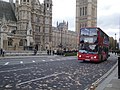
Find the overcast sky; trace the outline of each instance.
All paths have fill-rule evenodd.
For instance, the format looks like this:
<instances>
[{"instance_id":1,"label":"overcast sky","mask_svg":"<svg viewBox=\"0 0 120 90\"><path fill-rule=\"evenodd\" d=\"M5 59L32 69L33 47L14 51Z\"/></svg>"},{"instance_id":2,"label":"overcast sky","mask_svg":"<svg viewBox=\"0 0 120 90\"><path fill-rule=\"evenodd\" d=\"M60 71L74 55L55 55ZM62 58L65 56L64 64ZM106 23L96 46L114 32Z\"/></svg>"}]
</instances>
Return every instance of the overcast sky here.
<instances>
[{"instance_id":1,"label":"overcast sky","mask_svg":"<svg viewBox=\"0 0 120 90\"><path fill-rule=\"evenodd\" d=\"M110 36L114 37L115 39L115 33L117 34L116 36L118 41L119 36L120 22L120 0L98 0L97 17L98 15L97 19L98 17L97 22L98 22L97 26L99 27ZM68 21L69 25L69 30L71 30L75 31L75 19L76 15L75 17L76 11L76 0L52 0L53 2L53 26L57 26L56 25L57 20L58 22L62 22L63 20ZM39 0L41 4L42 2L43 4L43 0ZM5 0L8 1L10 0Z\"/></svg>"}]
</instances>

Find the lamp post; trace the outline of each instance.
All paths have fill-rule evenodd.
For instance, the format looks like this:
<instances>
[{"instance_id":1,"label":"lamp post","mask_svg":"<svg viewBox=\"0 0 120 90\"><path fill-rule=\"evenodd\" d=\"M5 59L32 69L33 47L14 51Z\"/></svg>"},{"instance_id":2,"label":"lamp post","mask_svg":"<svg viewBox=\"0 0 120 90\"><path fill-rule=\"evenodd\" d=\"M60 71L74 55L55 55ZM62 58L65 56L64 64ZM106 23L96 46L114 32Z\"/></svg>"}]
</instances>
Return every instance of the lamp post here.
<instances>
[{"instance_id":1,"label":"lamp post","mask_svg":"<svg viewBox=\"0 0 120 90\"><path fill-rule=\"evenodd\" d=\"M61 31L61 56L62 54L62 28L60 29Z\"/></svg>"},{"instance_id":2,"label":"lamp post","mask_svg":"<svg viewBox=\"0 0 120 90\"><path fill-rule=\"evenodd\" d=\"M115 51L116 49L116 32L115 34Z\"/></svg>"}]
</instances>

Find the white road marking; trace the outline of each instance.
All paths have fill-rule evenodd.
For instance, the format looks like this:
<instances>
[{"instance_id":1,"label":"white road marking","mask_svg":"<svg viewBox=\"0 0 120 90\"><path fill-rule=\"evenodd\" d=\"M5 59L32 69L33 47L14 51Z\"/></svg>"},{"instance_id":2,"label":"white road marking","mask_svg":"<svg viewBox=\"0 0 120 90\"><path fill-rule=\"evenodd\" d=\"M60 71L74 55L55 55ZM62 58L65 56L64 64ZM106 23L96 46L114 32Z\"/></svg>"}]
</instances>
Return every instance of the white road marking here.
<instances>
[{"instance_id":1,"label":"white road marking","mask_svg":"<svg viewBox=\"0 0 120 90\"><path fill-rule=\"evenodd\" d=\"M10 63L8 62L7 62L3 65L8 65Z\"/></svg>"},{"instance_id":2,"label":"white road marking","mask_svg":"<svg viewBox=\"0 0 120 90\"><path fill-rule=\"evenodd\" d=\"M61 59L56 59L59 60Z\"/></svg>"},{"instance_id":3,"label":"white road marking","mask_svg":"<svg viewBox=\"0 0 120 90\"><path fill-rule=\"evenodd\" d=\"M43 60L41 61L45 61L47 60Z\"/></svg>"},{"instance_id":4,"label":"white road marking","mask_svg":"<svg viewBox=\"0 0 120 90\"><path fill-rule=\"evenodd\" d=\"M55 61L52 59L50 59L50 61Z\"/></svg>"},{"instance_id":5,"label":"white road marking","mask_svg":"<svg viewBox=\"0 0 120 90\"><path fill-rule=\"evenodd\" d=\"M31 62L36 62L34 60Z\"/></svg>"},{"instance_id":6,"label":"white road marking","mask_svg":"<svg viewBox=\"0 0 120 90\"><path fill-rule=\"evenodd\" d=\"M34 79L24 82L22 82L16 85L17 86L21 85L32 82L44 79L49 78L55 76L62 75L60 74L65 74L65 72L61 72L63 73L60 73L48 75L44 77Z\"/></svg>"},{"instance_id":7,"label":"white road marking","mask_svg":"<svg viewBox=\"0 0 120 90\"><path fill-rule=\"evenodd\" d=\"M20 61L21 64L23 64L23 61Z\"/></svg>"}]
</instances>

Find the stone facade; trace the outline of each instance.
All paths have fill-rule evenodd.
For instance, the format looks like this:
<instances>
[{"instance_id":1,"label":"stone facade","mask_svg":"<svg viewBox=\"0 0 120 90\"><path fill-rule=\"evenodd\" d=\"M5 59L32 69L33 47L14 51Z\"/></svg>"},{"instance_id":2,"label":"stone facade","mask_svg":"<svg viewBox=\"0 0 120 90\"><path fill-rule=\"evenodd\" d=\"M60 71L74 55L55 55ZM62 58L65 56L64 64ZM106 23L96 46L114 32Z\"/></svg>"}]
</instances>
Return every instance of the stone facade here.
<instances>
[{"instance_id":1,"label":"stone facade","mask_svg":"<svg viewBox=\"0 0 120 90\"><path fill-rule=\"evenodd\" d=\"M97 0L76 0L76 32L79 32L80 28L85 27L96 27L97 25Z\"/></svg>"},{"instance_id":2,"label":"stone facade","mask_svg":"<svg viewBox=\"0 0 120 90\"><path fill-rule=\"evenodd\" d=\"M118 49L114 47L117 46L117 39L116 41L113 37L109 37L109 45L110 43L109 48L111 50L115 50Z\"/></svg>"},{"instance_id":3,"label":"stone facade","mask_svg":"<svg viewBox=\"0 0 120 90\"><path fill-rule=\"evenodd\" d=\"M33 49L37 44L38 50L57 49L69 49L67 50L77 49L77 38L76 33L78 33L80 28L83 27L91 27L96 26L97 22L97 0L76 0L76 32L68 30L68 23L64 22L64 21L61 23L57 23L57 27L52 27L52 0L44 0L44 3L41 4L39 0L15 0L15 3L13 3L13 0L9 0L9 2L1 1L0 2L0 43L1 41L0 47L6 50L24 50Z\"/></svg>"},{"instance_id":4,"label":"stone facade","mask_svg":"<svg viewBox=\"0 0 120 90\"><path fill-rule=\"evenodd\" d=\"M14 4L13 1L14 0L9 0L9 2L1 1L0 2L0 33L1 37L0 39L1 45L0 43L1 48L5 49L6 50L18 50L33 49L37 44L38 50L45 50L52 47L52 0L44 0L44 3L41 4L39 0L16 0Z\"/></svg>"},{"instance_id":5,"label":"stone facade","mask_svg":"<svg viewBox=\"0 0 120 90\"><path fill-rule=\"evenodd\" d=\"M75 31L68 30L68 22L62 21L64 22L58 23L57 21L57 27L53 27L52 31L53 30L52 34L53 32L53 37L52 41L53 39L53 45L52 43L53 47L52 45L53 49L59 50L63 49L61 50L77 50L77 35Z\"/></svg>"}]
</instances>

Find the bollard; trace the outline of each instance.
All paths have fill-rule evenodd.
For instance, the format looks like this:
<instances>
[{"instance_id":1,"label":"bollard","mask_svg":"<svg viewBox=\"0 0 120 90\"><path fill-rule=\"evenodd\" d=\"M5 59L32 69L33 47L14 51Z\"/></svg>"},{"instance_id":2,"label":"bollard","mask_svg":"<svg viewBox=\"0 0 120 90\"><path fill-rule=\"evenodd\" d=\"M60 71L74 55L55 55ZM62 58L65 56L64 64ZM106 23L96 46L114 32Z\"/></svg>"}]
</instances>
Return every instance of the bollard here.
<instances>
[{"instance_id":1,"label":"bollard","mask_svg":"<svg viewBox=\"0 0 120 90\"><path fill-rule=\"evenodd\" d=\"M92 85L91 85L89 90L95 90L95 87L93 83Z\"/></svg>"},{"instance_id":2,"label":"bollard","mask_svg":"<svg viewBox=\"0 0 120 90\"><path fill-rule=\"evenodd\" d=\"M120 79L120 55L118 58L118 79Z\"/></svg>"}]
</instances>

